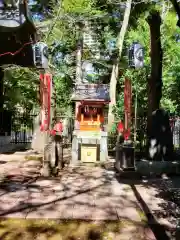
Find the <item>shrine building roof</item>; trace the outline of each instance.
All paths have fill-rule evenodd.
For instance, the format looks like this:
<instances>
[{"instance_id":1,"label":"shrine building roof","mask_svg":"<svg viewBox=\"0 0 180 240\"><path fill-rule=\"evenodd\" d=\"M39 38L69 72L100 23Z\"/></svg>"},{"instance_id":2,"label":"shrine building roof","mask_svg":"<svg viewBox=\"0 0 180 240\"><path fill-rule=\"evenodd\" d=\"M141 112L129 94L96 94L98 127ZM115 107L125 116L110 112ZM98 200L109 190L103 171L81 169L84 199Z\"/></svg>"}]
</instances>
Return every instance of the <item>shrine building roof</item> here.
<instances>
[{"instance_id":1,"label":"shrine building roof","mask_svg":"<svg viewBox=\"0 0 180 240\"><path fill-rule=\"evenodd\" d=\"M88 100L92 102L92 101L97 102L108 102L110 101L109 92L109 85L107 84L85 84L81 83L83 84L76 84L76 85L73 91L71 99L73 101L83 101Z\"/></svg>"}]
</instances>

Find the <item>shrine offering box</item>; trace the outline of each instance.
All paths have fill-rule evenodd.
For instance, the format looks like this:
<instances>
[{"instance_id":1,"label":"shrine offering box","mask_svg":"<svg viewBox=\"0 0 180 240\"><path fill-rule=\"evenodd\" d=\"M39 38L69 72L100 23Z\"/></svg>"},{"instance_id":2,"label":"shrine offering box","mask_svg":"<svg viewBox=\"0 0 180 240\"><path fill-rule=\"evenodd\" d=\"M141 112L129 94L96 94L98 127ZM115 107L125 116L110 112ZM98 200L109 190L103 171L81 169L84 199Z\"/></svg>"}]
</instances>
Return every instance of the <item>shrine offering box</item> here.
<instances>
[{"instance_id":1,"label":"shrine offering box","mask_svg":"<svg viewBox=\"0 0 180 240\"><path fill-rule=\"evenodd\" d=\"M81 145L81 161L84 162L96 162L97 160L97 154L98 154L97 150L97 146L89 145L83 145L85 144Z\"/></svg>"}]
</instances>

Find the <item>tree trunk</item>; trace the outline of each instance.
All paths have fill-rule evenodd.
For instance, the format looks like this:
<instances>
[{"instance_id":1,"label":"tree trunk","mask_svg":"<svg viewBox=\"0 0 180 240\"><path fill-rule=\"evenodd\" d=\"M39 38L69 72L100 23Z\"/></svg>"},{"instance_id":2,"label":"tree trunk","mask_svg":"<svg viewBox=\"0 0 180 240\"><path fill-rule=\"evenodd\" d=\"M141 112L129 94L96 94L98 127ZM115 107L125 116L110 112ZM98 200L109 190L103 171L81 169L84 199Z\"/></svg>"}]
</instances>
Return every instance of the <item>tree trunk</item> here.
<instances>
[{"instance_id":1,"label":"tree trunk","mask_svg":"<svg viewBox=\"0 0 180 240\"><path fill-rule=\"evenodd\" d=\"M108 114L108 131L110 131L112 127L114 120L113 108L116 103L116 87L119 75L119 61L121 58L121 57L123 46L124 39L126 31L127 31L129 20L131 9L132 0L127 0L126 5L126 7L123 20L121 29L117 40L118 56L116 60L114 62L112 69L110 81L110 100Z\"/></svg>"},{"instance_id":2,"label":"tree trunk","mask_svg":"<svg viewBox=\"0 0 180 240\"><path fill-rule=\"evenodd\" d=\"M151 130L151 122L152 112L158 109L159 109L160 102L162 95L162 56L161 39L160 28L161 24L161 20L160 13L156 11L151 13L147 19L150 28L151 46L151 75L149 79L148 80L148 126L147 124L148 135L150 134Z\"/></svg>"},{"instance_id":3,"label":"tree trunk","mask_svg":"<svg viewBox=\"0 0 180 240\"><path fill-rule=\"evenodd\" d=\"M83 43L81 38L80 38L77 45L76 58L76 82L77 84L82 83L82 53Z\"/></svg>"},{"instance_id":4,"label":"tree trunk","mask_svg":"<svg viewBox=\"0 0 180 240\"><path fill-rule=\"evenodd\" d=\"M113 123L114 121L114 119L113 108L116 103L116 88L118 75L119 65L118 67L118 62L117 62L113 64L112 73L111 72L110 87L110 100L111 100L109 104L108 113L108 131L110 131Z\"/></svg>"},{"instance_id":5,"label":"tree trunk","mask_svg":"<svg viewBox=\"0 0 180 240\"><path fill-rule=\"evenodd\" d=\"M82 61L83 45L82 30L83 26L81 25L79 25L78 28L78 39L76 55L76 79L75 84L81 84L82 82ZM76 102L75 105L75 116L77 115L79 104L80 106L80 102ZM76 122L75 124L75 129L76 127Z\"/></svg>"},{"instance_id":6,"label":"tree trunk","mask_svg":"<svg viewBox=\"0 0 180 240\"><path fill-rule=\"evenodd\" d=\"M161 37L160 28L161 24L161 20L160 13L154 10L147 19L150 28L151 44L151 75L148 81L148 111L147 134L147 151L148 149L147 155L150 160L157 161L173 161L173 142L171 130L169 122L169 117L166 111L160 108L160 102L162 95L162 58Z\"/></svg>"},{"instance_id":7,"label":"tree trunk","mask_svg":"<svg viewBox=\"0 0 180 240\"><path fill-rule=\"evenodd\" d=\"M4 135L4 131L3 126L4 128L3 119L3 113L4 97L4 80L3 82L4 73L2 68L0 68L0 118L1 116L0 123L0 136L3 135Z\"/></svg>"},{"instance_id":8,"label":"tree trunk","mask_svg":"<svg viewBox=\"0 0 180 240\"><path fill-rule=\"evenodd\" d=\"M4 81L3 80L4 76L4 72L2 68L0 68L0 111L3 112L4 98L3 89L4 91Z\"/></svg>"}]
</instances>

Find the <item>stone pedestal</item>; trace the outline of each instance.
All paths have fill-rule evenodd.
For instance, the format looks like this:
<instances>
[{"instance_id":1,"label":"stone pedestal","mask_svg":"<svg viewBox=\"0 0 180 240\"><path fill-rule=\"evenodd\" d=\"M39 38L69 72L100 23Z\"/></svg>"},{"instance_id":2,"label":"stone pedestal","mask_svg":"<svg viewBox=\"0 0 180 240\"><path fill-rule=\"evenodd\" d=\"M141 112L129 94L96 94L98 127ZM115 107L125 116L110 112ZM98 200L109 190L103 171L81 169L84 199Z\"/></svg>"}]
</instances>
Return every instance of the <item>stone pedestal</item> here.
<instances>
[{"instance_id":1,"label":"stone pedestal","mask_svg":"<svg viewBox=\"0 0 180 240\"><path fill-rule=\"evenodd\" d=\"M122 144L117 144L116 147L116 159L115 166L116 170L121 170L126 171L124 170L130 171L135 170L135 163L134 148L132 144L124 143Z\"/></svg>"},{"instance_id":2,"label":"stone pedestal","mask_svg":"<svg viewBox=\"0 0 180 240\"><path fill-rule=\"evenodd\" d=\"M107 139L107 132L102 132L84 131L77 130L73 132L72 149L72 159L71 163L72 165L76 165L81 163L80 156L80 149L82 144L86 144L90 146L91 145L95 145L99 146L100 157L98 162L104 162L108 160L108 156Z\"/></svg>"},{"instance_id":3,"label":"stone pedestal","mask_svg":"<svg viewBox=\"0 0 180 240\"><path fill-rule=\"evenodd\" d=\"M100 161L103 162L107 161L108 159L108 136L107 132L101 132L100 147Z\"/></svg>"},{"instance_id":4,"label":"stone pedestal","mask_svg":"<svg viewBox=\"0 0 180 240\"><path fill-rule=\"evenodd\" d=\"M41 152L41 154L44 150L44 132L41 132L40 129L40 115L39 115L35 117L33 124L33 130L34 128L33 134L31 146L32 149L38 152Z\"/></svg>"},{"instance_id":5,"label":"stone pedestal","mask_svg":"<svg viewBox=\"0 0 180 240\"><path fill-rule=\"evenodd\" d=\"M79 163L78 158L78 139L76 134L74 133L73 132L72 147L72 157L70 165L72 164L73 165L77 165Z\"/></svg>"}]
</instances>

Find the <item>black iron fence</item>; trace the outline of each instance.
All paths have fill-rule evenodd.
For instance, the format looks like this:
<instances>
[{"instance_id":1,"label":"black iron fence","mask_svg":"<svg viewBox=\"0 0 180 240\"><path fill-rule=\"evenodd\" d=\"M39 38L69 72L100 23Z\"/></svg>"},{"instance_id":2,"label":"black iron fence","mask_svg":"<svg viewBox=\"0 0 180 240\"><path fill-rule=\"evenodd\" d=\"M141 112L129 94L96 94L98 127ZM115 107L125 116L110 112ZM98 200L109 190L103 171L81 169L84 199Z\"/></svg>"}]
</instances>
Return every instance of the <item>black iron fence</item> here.
<instances>
[{"instance_id":1,"label":"black iron fence","mask_svg":"<svg viewBox=\"0 0 180 240\"><path fill-rule=\"evenodd\" d=\"M23 114L19 113L12 116L11 125L11 143L16 143L14 144L20 143L24 144L28 143L31 143L33 134L33 126L34 118L37 116L34 114Z\"/></svg>"},{"instance_id":2,"label":"black iron fence","mask_svg":"<svg viewBox=\"0 0 180 240\"><path fill-rule=\"evenodd\" d=\"M137 118L136 123L136 125L134 119L132 120L131 135L131 139L136 141L136 150L142 150L146 144L146 136L147 130L146 125L147 127L147 122L146 118ZM170 123L173 139L173 144L175 149L179 150L180 148L180 117L175 117L170 119ZM114 124L114 126L113 133L108 135L108 149L111 150L115 149L117 137L117 132L116 130L118 121L117 120Z\"/></svg>"},{"instance_id":3,"label":"black iron fence","mask_svg":"<svg viewBox=\"0 0 180 240\"><path fill-rule=\"evenodd\" d=\"M11 119L11 134L10 132L11 137L11 141L9 142L16 144L22 143L23 144L31 143L32 141L33 134L34 128L33 130L34 120L37 115L35 114L25 114L17 113L13 115ZM63 123L64 129L63 131L64 141L68 143L69 141L69 144L72 140L72 134L74 127L74 118L69 117L60 115L62 116L57 116L56 119L53 119L52 128L60 119Z\"/></svg>"},{"instance_id":4,"label":"black iron fence","mask_svg":"<svg viewBox=\"0 0 180 240\"><path fill-rule=\"evenodd\" d=\"M175 118L171 118L170 121L171 128L173 137L173 144L175 149L180 149L180 117L173 117Z\"/></svg>"},{"instance_id":5,"label":"black iron fence","mask_svg":"<svg viewBox=\"0 0 180 240\"><path fill-rule=\"evenodd\" d=\"M7 136L2 136L2 138L10 137L10 140L6 140L8 141L15 144L20 143L24 144L29 143L31 143L33 135L33 126L34 120L37 115L35 114L29 114L17 113L10 116L12 117L7 116L7 119L11 119L11 123L7 130ZM134 119L132 122L133 122L131 131L132 135L132 139L134 140L134 134L136 135L135 137L138 148L141 149L146 145L146 122L147 124L146 118L137 118L136 125L136 129L135 127L135 123ZM74 128L74 117L70 117L59 115L61 116L57 116L57 119L54 119L54 124L61 119L65 127L63 132L65 143L66 141L69 145L71 143L72 139L72 135ZM175 117L170 119L171 128L173 136L173 140L174 148L176 149L180 149L180 117ZM114 128L112 134L109 134L108 139L108 148L109 150L113 150L116 146L117 134L116 128L117 128L118 121L117 120L114 124Z\"/></svg>"},{"instance_id":6,"label":"black iron fence","mask_svg":"<svg viewBox=\"0 0 180 240\"><path fill-rule=\"evenodd\" d=\"M146 144L146 134L147 130L146 125L147 127L147 122L146 118L140 118L138 119L137 120L136 138L137 145L138 144L142 149ZM172 133L173 140L173 144L175 149L180 149L180 117L174 117L169 119ZM132 135L134 135L134 129L132 129ZM134 124L133 125L134 127Z\"/></svg>"}]
</instances>

